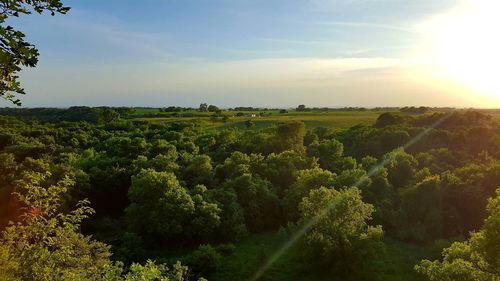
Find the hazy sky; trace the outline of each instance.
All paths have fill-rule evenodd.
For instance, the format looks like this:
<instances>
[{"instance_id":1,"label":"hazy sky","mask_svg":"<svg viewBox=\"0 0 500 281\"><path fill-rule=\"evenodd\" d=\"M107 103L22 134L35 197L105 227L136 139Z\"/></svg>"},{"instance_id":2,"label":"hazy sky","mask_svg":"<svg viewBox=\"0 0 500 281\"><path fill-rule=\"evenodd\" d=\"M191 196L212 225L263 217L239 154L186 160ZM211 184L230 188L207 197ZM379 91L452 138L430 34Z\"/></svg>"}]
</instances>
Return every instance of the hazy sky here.
<instances>
[{"instance_id":1,"label":"hazy sky","mask_svg":"<svg viewBox=\"0 0 500 281\"><path fill-rule=\"evenodd\" d=\"M73 9L66 15L25 16L9 23L26 32L29 40L37 45L41 54L39 67L21 72L21 78L29 95L22 97L24 106L113 105L162 106L172 105L193 106L203 102L226 106L295 106L302 103L312 106L398 106L402 105L457 106L500 106L500 86L492 87L494 76L468 75L486 67L474 57L480 47L463 44L479 29L486 32L498 22L486 22L467 31L453 29L461 23L468 26L467 20L478 22L473 16L489 19L473 4L482 1L431 0L140 0L75 0L63 2ZM480 58L487 62L490 71L498 70L486 55ZM492 45L488 42L483 37L475 39L477 45ZM477 78L462 84L465 75ZM450 53L449 48L457 45L463 46ZM454 73L458 69L468 69L468 72ZM1 100L0 106L9 104Z\"/></svg>"}]
</instances>

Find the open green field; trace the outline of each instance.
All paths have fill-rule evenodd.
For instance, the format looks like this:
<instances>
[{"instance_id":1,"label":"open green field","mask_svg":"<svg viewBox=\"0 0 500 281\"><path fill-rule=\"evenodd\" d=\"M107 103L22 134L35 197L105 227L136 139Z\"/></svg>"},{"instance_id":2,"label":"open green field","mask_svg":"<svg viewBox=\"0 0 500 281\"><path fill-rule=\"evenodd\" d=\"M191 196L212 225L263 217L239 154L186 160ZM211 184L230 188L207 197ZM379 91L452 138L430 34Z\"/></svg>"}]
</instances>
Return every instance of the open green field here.
<instances>
[{"instance_id":1,"label":"open green field","mask_svg":"<svg viewBox=\"0 0 500 281\"><path fill-rule=\"evenodd\" d=\"M292 112L281 114L275 111L264 112L264 116L250 117L237 117L235 112L223 112L230 118L225 122L220 120L212 121L210 117L210 113L202 113L196 112L197 116L191 117L144 117L134 118L134 120L139 120L151 122L165 122L202 121L207 127L222 128L237 127L241 128L245 127L245 121L250 120L254 123L256 127L265 127L279 122L292 121L303 121L308 128L320 127L339 128L345 128L357 125L369 125L373 124L381 112L379 111L346 111L324 112Z\"/></svg>"},{"instance_id":2,"label":"open green field","mask_svg":"<svg viewBox=\"0 0 500 281\"><path fill-rule=\"evenodd\" d=\"M151 123L176 122L191 122L196 121L208 128L212 128L216 129L233 127L242 128L246 127L245 122L250 119L256 127L266 127L280 122L293 121L303 121L307 128L323 127L330 128L348 128L357 125L372 125L376 120L380 114L387 111L372 110L358 111L336 111L322 112L318 111L304 112L291 111L286 113L281 113L278 111L263 111L255 112L257 117L241 116L237 116L238 111L225 111L221 114L229 118L225 121L211 119L212 112L187 111L178 113L180 115L192 115L187 117L172 116L171 112L161 112L156 108L137 108L135 113L130 117L134 120L146 121ZM480 112L491 115L494 121L500 122L500 110L494 109L479 109ZM153 117L143 117L146 115L156 115ZM262 116L258 115L262 112ZM244 112L247 114L251 112Z\"/></svg>"}]
</instances>

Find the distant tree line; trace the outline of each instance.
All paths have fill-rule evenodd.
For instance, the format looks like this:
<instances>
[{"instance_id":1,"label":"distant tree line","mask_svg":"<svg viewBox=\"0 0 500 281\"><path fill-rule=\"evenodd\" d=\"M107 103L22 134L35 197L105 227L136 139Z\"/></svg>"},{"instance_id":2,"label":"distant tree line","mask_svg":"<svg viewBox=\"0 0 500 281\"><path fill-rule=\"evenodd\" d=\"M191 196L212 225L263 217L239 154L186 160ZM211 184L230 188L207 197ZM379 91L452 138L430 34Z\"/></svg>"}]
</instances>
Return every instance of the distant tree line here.
<instances>
[{"instance_id":1,"label":"distant tree line","mask_svg":"<svg viewBox=\"0 0 500 281\"><path fill-rule=\"evenodd\" d=\"M0 108L0 115L9 116L14 116L19 118L40 120L49 122L72 121L84 121L92 123L103 123L112 122L122 118L126 118L135 112L135 108L123 107L96 107L74 106L75 107L63 108Z\"/></svg>"},{"instance_id":2,"label":"distant tree line","mask_svg":"<svg viewBox=\"0 0 500 281\"><path fill-rule=\"evenodd\" d=\"M174 106L170 106L168 107L160 108L159 111L162 112L178 112L189 111L193 111L196 109L189 107L182 107Z\"/></svg>"},{"instance_id":3,"label":"distant tree line","mask_svg":"<svg viewBox=\"0 0 500 281\"><path fill-rule=\"evenodd\" d=\"M400 108L401 113L402 112L409 113L421 114L426 113L429 111L429 108L424 106L416 107L413 106L409 107L404 107Z\"/></svg>"}]
</instances>

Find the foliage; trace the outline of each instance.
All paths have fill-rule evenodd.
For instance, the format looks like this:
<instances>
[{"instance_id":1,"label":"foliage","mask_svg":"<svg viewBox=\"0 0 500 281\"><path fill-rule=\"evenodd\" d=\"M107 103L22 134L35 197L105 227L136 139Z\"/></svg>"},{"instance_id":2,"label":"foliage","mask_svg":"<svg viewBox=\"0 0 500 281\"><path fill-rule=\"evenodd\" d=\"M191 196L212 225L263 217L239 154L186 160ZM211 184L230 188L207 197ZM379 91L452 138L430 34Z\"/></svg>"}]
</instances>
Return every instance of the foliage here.
<instances>
[{"instance_id":1,"label":"foliage","mask_svg":"<svg viewBox=\"0 0 500 281\"><path fill-rule=\"evenodd\" d=\"M320 142L316 141L310 144L308 148L308 155L318 158L319 160L320 167L327 170L338 173L338 172L343 170L342 164L343 148L343 144L337 140L334 139L330 140L323 140Z\"/></svg>"},{"instance_id":2,"label":"foliage","mask_svg":"<svg viewBox=\"0 0 500 281\"><path fill-rule=\"evenodd\" d=\"M215 229L214 236L217 237L217 241L230 241L239 240L247 234L247 227L245 223L245 218L243 209L239 203L236 191L234 189L222 187L208 191L207 195L209 202L215 202L222 211L220 217L220 225Z\"/></svg>"},{"instance_id":3,"label":"foliage","mask_svg":"<svg viewBox=\"0 0 500 281\"><path fill-rule=\"evenodd\" d=\"M500 227L500 188L498 188L496 197L489 200L487 207L489 214L482 229L472 235L468 241L453 243L450 247L443 250L443 257L442 261L435 261L423 260L414 268L419 272L432 281L449 280L471 281L476 280L481 281L500 280L500 237L499 233Z\"/></svg>"},{"instance_id":4,"label":"foliage","mask_svg":"<svg viewBox=\"0 0 500 281\"><path fill-rule=\"evenodd\" d=\"M311 190L316 189L322 186L332 186L336 176L335 174L329 171L318 168L313 168L315 169L302 170L298 172L297 179L296 181L290 188L286 193L283 200L283 204L285 209L285 213L289 221L297 221L300 215L298 207L303 198L307 196Z\"/></svg>"},{"instance_id":5,"label":"foliage","mask_svg":"<svg viewBox=\"0 0 500 281\"><path fill-rule=\"evenodd\" d=\"M186 162L185 167L183 173L183 177L189 186L193 186L197 184L209 184L212 179L213 175L213 168L210 157L206 155L198 155L189 158Z\"/></svg>"},{"instance_id":6,"label":"foliage","mask_svg":"<svg viewBox=\"0 0 500 281\"><path fill-rule=\"evenodd\" d=\"M25 34L9 25L5 25L6 20L10 17L18 17L22 15L30 14L34 11L40 14L45 11L53 15L57 13L65 14L69 11L69 7L64 7L62 2L58 0L30 1L17 0L13 1L4 1L0 2L0 61L1 68L0 89L0 97L4 98L11 101L17 105L22 104L15 94L26 94L18 79L18 72L24 67L34 67L38 62L39 53L35 46L25 41Z\"/></svg>"},{"instance_id":7,"label":"foliage","mask_svg":"<svg viewBox=\"0 0 500 281\"><path fill-rule=\"evenodd\" d=\"M34 173L26 173L23 179L17 183L22 193L18 193L19 199L23 202L25 211L20 222L6 228L2 235L2 246L7 250L9 259L17 264L14 275L23 280L67 280L71 279L90 280L98 280L107 266L111 266L109 247L102 243L95 241L79 232L81 221L94 212L88 205L88 201L82 201L78 204L76 209L68 213L60 213L61 201L61 195L73 184L70 179L66 178L55 184L45 188L41 186L50 174Z\"/></svg>"},{"instance_id":8,"label":"foliage","mask_svg":"<svg viewBox=\"0 0 500 281\"><path fill-rule=\"evenodd\" d=\"M236 191L238 204L242 207L246 225L250 230L255 231L269 230L276 227L281 218L281 212L278 198L273 191L270 182L249 174L246 174L226 183L225 188L230 188Z\"/></svg>"},{"instance_id":9,"label":"foliage","mask_svg":"<svg viewBox=\"0 0 500 281\"><path fill-rule=\"evenodd\" d=\"M215 248L210 245L200 245L197 250L191 253L187 258L187 263L194 272L199 276L207 276L212 273L216 271L220 260L220 255Z\"/></svg>"},{"instance_id":10,"label":"foliage","mask_svg":"<svg viewBox=\"0 0 500 281\"><path fill-rule=\"evenodd\" d=\"M304 246L307 253L319 263L328 268L333 268L338 272L352 277L361 272L366 271L372 259L382 251L381 240L383 233L381 226L374 227L367 224L374 210L373 206L362 201L360 191L356 188L348 188L340 191L323 187L310 191L308 196L303 199L300 205L301 217L299 225L311 225L304 237Z\"/></svg>"},{"instance_id":11,"label":"foliage","mask_svg":"<svg viewBox=\"0 0 500 281\"><path fill-rule=\"evenodd\" d=\"M305 127L303 122L289 122L287 123L282 123L277 125L276 132L277 137L276 142L277 152L281 152L283 151L290 150L298 152L304 152L304 146L303 146L305 131Z\"/></svg>"},{"instance_id":12,"label":"foliage","mask_svg":"<svg viewBox=\"0 0 500 281\"><path fill-rule=\"evenodd\" d=\"M418 164L417 160L411 155L407 153L402 149L398 149L389 153L384 156L384 161L387 161L388 177L389 181L394 187L399 188L406 186L407 184L415 178L416 169Z\"/></svg>"},{"instance_id":13,"label":"foliage","mask_svg":"<svg viewBox=\"0 0 500 281\"><path fill-rule=\"evenodd\" d=\"M312 217L320 222L305 230L312 243L305 239L271 267L265 278L272 280L325 280L334 275L344 279L419 280L407 270L420 259L434 260L443 245L468 238L471 232L478 231L488 215L485 209L487 198L493 196L500 180L499 142L500 132L487 117L466 111L448 115L428 113L420 115L406 113L391 124L381 127L362 125L344 129L321 128L305 129L309 124L334 115L323 115L315 109L305 112L291 112L278 117L307 121L262 126L261 120L269 118L267 114L254 119L256 126L245 130L242 117L240 127L207 128L208 113L182 112L203 116L199 122L171 118L164 122L125 120L127 110L116 108L70 108L58 111L50 109L0 110L11 117L0 117L0 212L2 227L10 220L22 224L27 208L10 193L26 194L21 187L27 173L45 175L46 171L52 171L38 185L44 188L60 185L69 177L72 187L59 195L57 214L71 214L78 202L89 198L95 213L74 230L75 236L64 236L70 246L88 248L73 240L113 245L111 249L102 244L118 263L103 259L109 265L97 271L108 280L123 280L130 271L131 263L154 259L161 263L134 266L153 276L167 264L180 260L187 262L199 245L214 245L202 253L210 266L214 251L221 254L216 270L206 275L217 280L246 280L278 251L281 244L293 240L292 235ZM0 249L0 273L15 279L22 266L3 243ZM108 109L118 112L121 119L104 124L105 113ZM373 225L383 225L385 244L390 246L385 257L380 238L382 231ZM333 228L342 218L356 226ZM426 128L444 116L448 118L436 128ZM193 267L184 277L191 280L199 270ZM300 203L309 200L307 220ZM335 116L348 115L350 119L360 114L338 111ZM235 248L223 251L221 244L234 243ZM90 258L82 258L82 268L90 264ZM140 115L151 109L136 109ZM418 142L406 143L418 135ZM317 246L315 255L308 254ZM39 261L26 259L36 265ZM312 213L331 215L322 217ZM85 268L86 274L94 271Z\"/></svg>"},{"instance_id":14,"label":"foliage","mask_svg":"<svg viewBox=\"0 0 500 281\"><path fill-rule=\"evenodd\" d=\"M220 210L216 205L204 201L203 194L194 194L192 197L187 190L181 186L174 174L166 172L157 172L153 170L142 170L140 173L132 178L132 183L129 193L131 204L126 210L126 218L129 223L130 229L134 232L154 237L158 236L167 238L182 234L193 235L201 231L209 233L220 223Z\"/></svg>"}]
</instances>

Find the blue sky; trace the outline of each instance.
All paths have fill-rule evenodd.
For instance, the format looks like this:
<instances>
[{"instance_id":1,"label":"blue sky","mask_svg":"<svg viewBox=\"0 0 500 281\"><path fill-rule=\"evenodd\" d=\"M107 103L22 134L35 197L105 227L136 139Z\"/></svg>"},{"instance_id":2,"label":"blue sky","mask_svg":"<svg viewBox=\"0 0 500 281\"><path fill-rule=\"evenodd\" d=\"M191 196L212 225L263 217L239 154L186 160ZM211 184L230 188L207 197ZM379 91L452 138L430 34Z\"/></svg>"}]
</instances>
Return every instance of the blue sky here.
<instances>
[{"instance_id":1,"label":"blue sky","mask_svg":"<svg viewBox=\"0 0 500 281\"><path fill-rule=\"evenodd\" d=\"M29 94L22 98L24 106L112 105L160 106L173 105L193 106L205 102L226 106L294 106L302 102L312 106L328 106L469 105L472 100L454 94L451 87L436 87L436 81L415 78L412 70L424 34L418 27L423 23L455 8L458 1L440 0L230 0L80 0L64 1L72 10L66 15L32 15L13 20L9 23L24 31L30 41L36 44L41 54L39 67L21 72L22 81Z\"/></svg>"}]
</instances>

